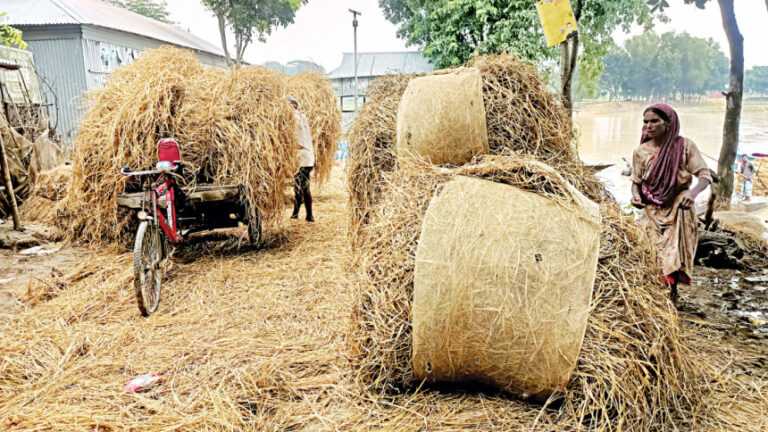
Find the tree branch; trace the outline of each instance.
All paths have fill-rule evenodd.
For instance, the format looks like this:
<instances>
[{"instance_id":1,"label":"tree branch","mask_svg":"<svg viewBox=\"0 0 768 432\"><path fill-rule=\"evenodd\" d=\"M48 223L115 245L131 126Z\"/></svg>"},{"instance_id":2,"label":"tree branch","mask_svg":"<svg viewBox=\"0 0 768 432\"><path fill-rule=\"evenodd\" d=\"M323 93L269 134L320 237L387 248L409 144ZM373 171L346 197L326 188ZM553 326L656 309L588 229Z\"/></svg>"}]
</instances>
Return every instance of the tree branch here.
<instances>
[{"instance_id":1,"label":"tree branch","mask_svg":"<svg viewBox=\"0 0 768 432\"><path fill-rule=\"evenodd\" d=\"M230 67L232 64L232 60L228 50L226 38L226 22L223 14L217 14L218 23L219 27L223 50L225 54L227 63Z\"/></svg>"}]
</instances>

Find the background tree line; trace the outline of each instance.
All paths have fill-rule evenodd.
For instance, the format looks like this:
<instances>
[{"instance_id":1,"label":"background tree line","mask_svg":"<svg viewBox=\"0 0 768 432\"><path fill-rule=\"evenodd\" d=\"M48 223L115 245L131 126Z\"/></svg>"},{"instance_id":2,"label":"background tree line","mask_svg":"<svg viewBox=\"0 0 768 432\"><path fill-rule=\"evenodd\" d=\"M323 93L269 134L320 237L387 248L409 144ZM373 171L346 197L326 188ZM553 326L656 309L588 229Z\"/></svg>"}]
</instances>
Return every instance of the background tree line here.
<instances>
[{"instance_id":1,"label":"background tree line","mask_svg":"<svg viewBox=\"0 0 768 432\"><path fill-rule=\"evenodd\" d=\"M600 86L612 100L641 99L660 99L689 101L711 92L722 92L728 83L729 69L729 60L714 40L692 37L686 33L676 34L671 32L660 35L649 32L631 38L621 47L614 48L603 60L604 72L600 79Z\"/></svg>"},{"instance_id":2,"label":"background tree line","mask_svg":"<svg viewBox=\"0 0 768 432\"><path fill-rule=\"evenodd\" d=\"M715 41L690 36L686 33L677 34L670 32L660 35L651 33L635 36L626 41L623 47L614 47L603 59L604 71L599 80L599 89L612 100L681 100L685 102L695 101L710 93L719 93L726 90L729 82L729 60ZM768 66L757 66L746 72L744 92L763 95L768 94Z\"/></svg>"}]
</instances>

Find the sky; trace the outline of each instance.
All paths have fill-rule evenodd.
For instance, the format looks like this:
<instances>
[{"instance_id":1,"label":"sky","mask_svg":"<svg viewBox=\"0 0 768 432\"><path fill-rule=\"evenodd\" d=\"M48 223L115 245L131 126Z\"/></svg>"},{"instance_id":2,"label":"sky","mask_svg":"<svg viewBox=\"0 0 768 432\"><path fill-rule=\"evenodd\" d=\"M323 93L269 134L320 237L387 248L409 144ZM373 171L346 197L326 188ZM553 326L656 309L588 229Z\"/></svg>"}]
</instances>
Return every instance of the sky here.
<instances>
[{"instance_id":1,"label":"sky","mask_svg":"<svg viewBox=\"0 0 768 432\"><path fill-rule=\"evenodd\" d=\"M417 47L406 47L405 42L396 35L397 27L385 20L377 0L310 0L297 13L293 25L275 30L268 38L266 43L255 43L246 50L245 60L253 64L260 64L270 60L284 63L294 60L309 60L321 65L329 72L340 65L343 52L353 52L353 33L351 8L360 11L358 33L358 52L369 52L415 50ZM656 32L661 33L669 31L686 32L697 37L712 38L720 44L722 50L728 55L728 42L723 28L717 1L710 1L705 10L699 10L695 6L683 4L683 0L667 0L672 6L665 11L671 20L668 24L656 23ZM764 0L736 0L735 9L738 23L744 37L745 65L747 69L755 65L768 65L768 49L764 46L768 36L768 10ZM216 19L198 0L166 0L171 19L181 27L219 46L221 42ZM639 34L642 30L635 28L629 36L617 31L616 40L621 42L634 34Z\"/></svg>"}]
</instances>

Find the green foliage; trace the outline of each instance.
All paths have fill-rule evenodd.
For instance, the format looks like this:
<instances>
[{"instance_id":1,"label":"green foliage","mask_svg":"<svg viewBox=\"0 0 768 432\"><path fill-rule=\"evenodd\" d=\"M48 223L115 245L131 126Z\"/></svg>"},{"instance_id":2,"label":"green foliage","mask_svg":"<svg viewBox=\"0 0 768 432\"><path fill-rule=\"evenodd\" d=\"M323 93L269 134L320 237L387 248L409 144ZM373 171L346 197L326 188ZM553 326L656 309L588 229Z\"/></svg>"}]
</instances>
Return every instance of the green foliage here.
<instances>
[{"instance_id":1,"label":"green foliage","mask_svg":"<svg viewBox=\"0 0 768 432\"><path fill-rule=\"evenodd\" d=\"M648 5L651 7L652 12L663 12L665 8L670 7L669 3L665 0L647 0ZM706 4L709 0L684 0L685 4L695 4L697 8L704 9Z\"/></svg>"},{"instance_id":2,"label":"green foliage","mask_svg":"<svg viewBox=\"0 0 768 432\"><path fill-rule=\"evenodd\" d=\"M745 77L745 90L748 92L758 93L764 95L768 94L768 66L756 66L746 72Z\"/></svg>"},{"instance_id":3,"label":"green foliage","mask_svg":"<svg viewBox=\"0 0 768 432\"><path fill-rule=\"evenodd\" d=\"M245 49L254 39L264 42L273 29L279 26L285 27L293 22L296 11L308 0L202 0L203 4L217 16L219 20L223 47L228 56L224 25L230 29L235 36L236 56L236 63L240 64Z\"/></svg>"},{"instance_id":4,"label":"green foliage","mask_svg":"<svg viewBox=\"0 0 768 432\"><path fill-rule=\"evenodd\" d=\"M646 33L629 39L625 44L623 49L617 48L604 58L604 72L600 80L602 88L613 98L626 97L644 97L658 96L674 97L678 95L696 95L723 90L728 81L728 59L713 40L707 40L690 36L686 33L678 34L670 32L659 36L653 33Z\"/></svg>"},{"instance_id":5,"label":"green foliage","mask_svg":"<svg viewBox=\"0 0 768 432\"><path fill-rule=\"evenodd\" d=\"M14 45L22 49L26 49L27 45L22 38L23 35L21 31L17 29L6 24L0 24L0 43L2 43L6 46ZM0 13L0 19L5 20L7 15L6 11L5 12Z\"/></svg>"},{"instance_id":6,"label":"green foliage","mask_svg":"<svg viewBox=\"0 0 768 432\"><path fill-rule=\"evenodd\" d=\"M274 28L280 26L285 27L293 22L296 10L307 1L305 0L202 0L203 4L218 16L223 16L235 36L241 36L245 42L250 43L255 38L263 43Z\"/></svg>"},{"instance_id":7,"label":"green foliage","mask_svg":"<svg viewBox=\"0 0 768 432\"><path fill-rule=\"evenodd\" d=\"M406 40L408 45L421 47L424 55L432 59L438 68L461 64L474 55L511 52L523 58L537 61L556 60L560 55L560 49L547 47L534 1L528 0L378 0L380 5L389 21L399 25L398 35ZM649 27L652 19L650 9L644 0L571 0L577 18L583 52L579 59L581 87L591 86L602 71L602 58L613 45L612 34L617 28L628 32L633 22Z\"/></svg>"},{"instance_id":8,"label":"green foliage","mask_svg":"<svg viewBox=\"0 0 768 432\"><path fill-rule=\"evenodd\" d=\"M104 0L111 4L131 11L138 14L151 18L164 23L173 23L170 19L166 1L162 0Z\"/></svg>"}]
</instances>

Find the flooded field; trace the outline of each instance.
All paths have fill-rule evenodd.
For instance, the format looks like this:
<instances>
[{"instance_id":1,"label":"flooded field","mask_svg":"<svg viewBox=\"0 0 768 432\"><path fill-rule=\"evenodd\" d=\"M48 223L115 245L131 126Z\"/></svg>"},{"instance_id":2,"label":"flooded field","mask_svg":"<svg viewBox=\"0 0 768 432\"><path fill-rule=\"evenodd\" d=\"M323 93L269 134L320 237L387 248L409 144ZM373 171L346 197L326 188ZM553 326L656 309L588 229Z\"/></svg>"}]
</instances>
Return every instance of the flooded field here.
<instances>
[{"instance_id":1,"label":"flooded field","mask_svg":"<svg viewBox=\"0 0 768 432\"><path fill-rule=\"evenodd\" d=\"M602 103L583 105L575 111L574 117L580 130L580 154L587 163L619 163L624 156L629 159L639 140L642 123L642 111L647 105L643 103ZM702 104L674 106L681 119L681 134L694 140L702 152L716 160L721 144L725 104L724 100L713 100ZM768 152L768 102L747 101L743 107L740 130L740 152Z\"/></svg>"},{"instance_id":2,"label":"flooded field","mask_svg":"<svg viewBox=\"0 0 768 432\"><path fill-rule=\"evenodd\" d=\"M643 103L627 102L583 104L574 111L574 118L579 130L579 149L581 157L586 163L609 163L615 165L598 174L621 203L628 203L630 198L630 182L628 178L621 175L621 171L627 166L623 159L630 161L634 150L639 143L642 124L642 113L647 105ZM693 105L673 105L681 118L681 134L694 140L703 153L710 168L716 169L721 145L725 104L725 100L710 100L704 103ZM752 153L757 152L768 153L768 102L746 101L743 107L740 130L740 152ZM701 200L706 201L708 190L700 195Z\"/></svg>"}]
</instances>

